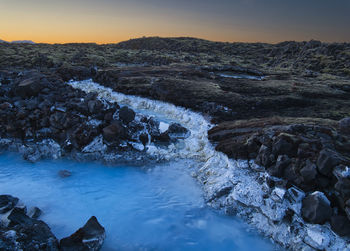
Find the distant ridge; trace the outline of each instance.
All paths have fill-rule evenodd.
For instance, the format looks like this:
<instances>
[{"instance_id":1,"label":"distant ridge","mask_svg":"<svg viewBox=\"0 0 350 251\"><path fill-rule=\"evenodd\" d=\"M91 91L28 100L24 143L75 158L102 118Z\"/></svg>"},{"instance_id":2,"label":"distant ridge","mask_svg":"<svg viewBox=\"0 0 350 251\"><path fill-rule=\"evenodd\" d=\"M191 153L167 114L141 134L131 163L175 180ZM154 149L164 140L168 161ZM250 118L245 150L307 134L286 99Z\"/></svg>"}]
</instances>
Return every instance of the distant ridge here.
<instances>
[{"instance_id":1,"label":"distant ridge","mask_svg":"<svg viewBox=\"0 0 350 251\"><path fill-rule=\"evenodd\" d=\"M30 44L34 44L36 43L30 40L16 40L11 42L12 43L23 43Z\"/></svg>"},{"instance_id":2,"label":"distant ridge","mask_svg":"<svg viewBox=\"0 0 350 251\"><path fill-rule=\"evenodd\" d=\"M22 44L20 43L27 44L34 44L36 43L30 40L15 40L10 42L3 40L0 39L0 43L11 43Z\"/></svg>"}]
</instances>

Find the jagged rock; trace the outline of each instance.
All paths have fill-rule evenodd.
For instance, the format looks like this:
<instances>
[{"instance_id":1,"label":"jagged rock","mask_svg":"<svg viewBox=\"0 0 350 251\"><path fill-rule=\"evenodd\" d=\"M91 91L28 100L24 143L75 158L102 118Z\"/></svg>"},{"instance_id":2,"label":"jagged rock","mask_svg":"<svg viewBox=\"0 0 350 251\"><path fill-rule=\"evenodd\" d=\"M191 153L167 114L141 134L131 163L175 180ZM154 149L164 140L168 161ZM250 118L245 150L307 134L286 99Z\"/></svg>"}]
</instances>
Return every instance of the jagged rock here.
<instances>
[{"instance_id":1,"label":"jagged rock","mask_svg":"<svg viewBox=\"0 0 350 251\"><path fill-rule=\"evenodd\" d=\"M349 236L350 234L350 223L349 219L345 216L340 215L336 216L332 216L330 221L332 230L340 236Z\"/></svg>"},{"instance_id":2,"label":"jagged rock","mask_svg":"<svg viewBox=\"0 0 350 251\"><path fill-rule=\"evenodd\" d=\"M35 219L39 218L42 214L42 210L37 207L32 207L27 214L30 217L34 219Z\"/></svg>"},{"instance_id":3,"label":"jagged rock","mask_svg":"<svg viewBox=\"0 0 350 251\"><path fill-rule=\"evenodd\" d=\"M332 209L330 205L330 202L325 195L321 192L317 191L307 196L303 199L302 208L302 215L305 220L306 221L311 223L322 224L330 219L332 213Z\"/></svg>"},{"instance_id":4,"label":"jagged rock","mask_svg":"<svg viewBox=\"0 0 350 251\"><path fill-rule=\"evenodd\" d=\"M126 106L122 107L119 111L119 118L126 124L128 124L135 119L135 112L131 109Z\"/></svg>"},{"instance_id":5,"label":"jagged rock","mask_svg":"<svg viewBox=\"0 0 350 251\"><path fill-rule=\"evenodd\" d=\"M19 245L18 249L29 250L47 250L54 251L58 250L58 242L56 238L51 231L47 224L42 221L31 218L26 215L24 210L20 208L14 208L8 217L10 224L11 229L15 231L17 236L16 241Z\"/></svg>"},{"instance_id":6,"label":"jagged rock","mask_svg":"<svg viewBox=\"0 0 350 251\"><path fill-rule=\"evenodd\" d=\"M14 208L17 204L19 200L19 199L10 195L0 195L0 214L6 213L7 212Z\"/></svg>"},{"instance_id":7,"label":"jagged rock","mask_svg":"<svg viewBox=\"0 0 350 251\"><path fill-rule=\"evenodd\" d=\"M339 121L339 128L340 132L344 133L345 134L350 134L350 117L346 117L348 118L345 118Z\"/></svg>"},{"instance_id":8,"label":"jagged rock","mask_svg":"<svg viewBox=\"0 0 350 251\"><path fill-rule=\"evenodd\" d=\"M100 225L95 216L92 216L83 227L78 230L73 234L71 236L64 238L60 240L60 251L84 251L88 250L91 251L100 250L101 247L105 238L105 229Z\"/></svg>"},{"instance_id":9,"label":"jagged rock","mask_svg":"<svg viewBox=\"0 0 350 251\"><path fill-rule=\"evenodd\" d=\"M327 176L328 175L331 173L334 167L341 163L340 159L334 151L327 149L323 149L320 153L318 159L317 158L317 163L318 171L322 174Z\"/></svg>"},{"instance_id":10,"label":"jagged rock","mask_svg":"<svg viewBox=\"0 0 350 251\"><path fill-rule=\"evenodd\" d=\"M255 162L259 165L263 165L261 166L267 167L271 166L274 160L274 156L272 154L271 148L268 147L262 144L259 150L258 154L255 160Z\"/></svg>"}]
</instances>

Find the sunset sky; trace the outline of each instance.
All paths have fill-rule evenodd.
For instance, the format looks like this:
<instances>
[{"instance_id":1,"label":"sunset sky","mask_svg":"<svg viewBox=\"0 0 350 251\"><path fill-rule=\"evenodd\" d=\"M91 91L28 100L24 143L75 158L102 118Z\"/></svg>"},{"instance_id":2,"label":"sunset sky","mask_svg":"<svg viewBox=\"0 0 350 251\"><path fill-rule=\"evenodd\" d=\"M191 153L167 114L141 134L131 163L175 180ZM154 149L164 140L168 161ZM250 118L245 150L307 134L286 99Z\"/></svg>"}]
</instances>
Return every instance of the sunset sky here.
<instances>
[{"instance_id":1,"label":"sunset sky","mask_svg":"<svg viewBox=\"0 0 350 251\"><path fill-rule=\"evenodd\" d=\"M20 0L0 0L0 39L9 41L16 40L32 40L36 42L57 43L80 42L112 43L144 36L156 36L169 37L186 36L195 37L218 41L269 42L273 43L288 40L307 40L314 39L326 41L350 42L350 0L187 0L130 0L126 1L118 0Z\"/></svg>"}]
</instances>

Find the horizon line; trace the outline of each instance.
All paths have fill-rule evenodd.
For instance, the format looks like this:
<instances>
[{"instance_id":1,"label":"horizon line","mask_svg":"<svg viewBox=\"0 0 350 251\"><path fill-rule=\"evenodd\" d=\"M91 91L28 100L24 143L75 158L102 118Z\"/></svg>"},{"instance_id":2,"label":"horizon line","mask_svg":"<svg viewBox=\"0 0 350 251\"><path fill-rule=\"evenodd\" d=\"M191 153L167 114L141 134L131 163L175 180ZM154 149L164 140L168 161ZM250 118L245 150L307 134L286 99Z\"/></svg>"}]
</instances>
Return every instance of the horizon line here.
<instances>
[{"instance_id":1,"label":"horizon line","mask_svg":"<svg viewBox=\"0 0 350 251\"><path fill-rule=\"evenodd\" d=\"M264 44L278 44L286 42L297 42L301 43L304 42L317 41L323 43L329 44L334 43L350 43L350 41L324 41L312 38L308 40L282 40L275 42L253 41L238 41L216 40L212 40L204 38L187 36L173 36L175 37L167 36L142 36L140 37L131 38L124 40L114 41L102 42L90 41L58 42L50 42L38 41L38 42L28 39L19 39L8 41L10 40L4 40L0 39L3 43L16 44L16 42L20 44L48 44L52 45L59 44L93 44L100 45L117 44L133 40L142 39L158 38L163 39L194 39L207 41L211 42L222 43L248 43L255 44L253 43Z\"/></svg>"}]
</instances>

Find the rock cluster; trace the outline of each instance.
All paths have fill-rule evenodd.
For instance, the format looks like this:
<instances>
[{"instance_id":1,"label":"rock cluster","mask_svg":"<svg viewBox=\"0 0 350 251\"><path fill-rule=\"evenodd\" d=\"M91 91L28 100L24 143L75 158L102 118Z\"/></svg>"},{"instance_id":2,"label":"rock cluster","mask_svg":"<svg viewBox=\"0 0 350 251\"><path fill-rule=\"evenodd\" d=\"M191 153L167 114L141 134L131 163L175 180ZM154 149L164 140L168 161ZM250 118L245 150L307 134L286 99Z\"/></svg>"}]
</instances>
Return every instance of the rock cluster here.
<instances>
[{"instance_id":1,"label":"rock cluster","mask_svg":"<svg viewBox=\"0 0 350 251\"><path fill-rule=\"evenodd\" d=\"M263 167L271 176L284 179L286 188L294 186L300 188L307 194L302 203L302 215L305 221L310 223L319 224L330 222L333 230L341 236L349 235L350 221L350 138L347 133L348 125L344 122L348 119L340 121L338 129L329 126L306 124L278 125L262 119L244 124L222 124L209 131L210 140L217 142L216 149L225 153L232 158L253 160L258 165Z\"/></svg>"},{"instance_id":2,"label":"rock cluster","mask_svg":"<svg viewBox=\"0 0 350 251\"><path fill-rule=\"evenodd\" d=\"M95 251L101 249L105 236L105 231L94 216L90 218L86 224L70 237L64 238L59 242L51 231L49 226L44 222L37 219L41 215L41 210L36 207L31 208L28 212L26 206L20 203L18 198L7 195L0 195L0 206L1 210L0 214L1 218L0 225L0 249L8 251L17 250L50 250L48 251L87 250Z\"/></svg>"},{"instance_id":3,"label":"rock cluster","mask_svg":"<svg viewBox=\"0 0 350 251\"><path fill-rule=\"evenodd\" d=\"M168 144L178 137L172 132L177 125L171 125L168 131L159 132L159 122L151 117L137 114L131 109L125 106L121 107L117 104L98 98L96 93L87 94L68 85L64 81L65 77L55 74L42 73L38 71L29 71L27 72L7 72L0 74L2 79L6 79L0 87L0 138L7 139L17 139L21 143L18 150L23 153L24 157L31 161L36 161L41 158L50 157L58 158L63 155L78 153L94 155L105 153L120 152L128 153L133 152L141 156L143 151L150 142L159 142ZM184 127L182 130L188 131Z\"/></svg>"}]
</instances>

